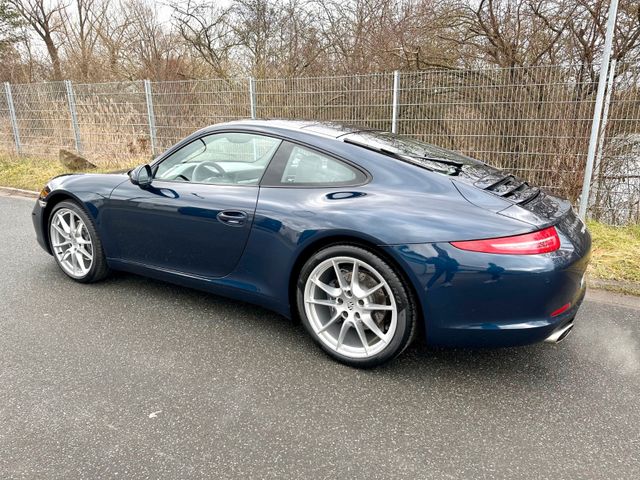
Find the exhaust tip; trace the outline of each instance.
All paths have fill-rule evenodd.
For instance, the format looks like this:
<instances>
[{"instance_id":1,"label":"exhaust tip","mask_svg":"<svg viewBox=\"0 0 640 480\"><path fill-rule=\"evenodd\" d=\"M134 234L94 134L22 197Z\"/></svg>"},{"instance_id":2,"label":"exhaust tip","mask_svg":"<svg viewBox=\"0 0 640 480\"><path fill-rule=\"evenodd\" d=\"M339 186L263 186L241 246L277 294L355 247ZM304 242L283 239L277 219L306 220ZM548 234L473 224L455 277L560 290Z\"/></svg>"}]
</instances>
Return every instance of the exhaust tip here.
<instances>
[{"instance_id":1,"label":"exhaust tip","mask_svg":"<svg viewBox=\"0 0 640 480\"><path fill-rule=\"evenodd\" d=\"M574 326L573 322L571 322L557 329L548 337L543 342L556 344L560 342L566 338L569 334Z\"/></svg>"}]
</instances>

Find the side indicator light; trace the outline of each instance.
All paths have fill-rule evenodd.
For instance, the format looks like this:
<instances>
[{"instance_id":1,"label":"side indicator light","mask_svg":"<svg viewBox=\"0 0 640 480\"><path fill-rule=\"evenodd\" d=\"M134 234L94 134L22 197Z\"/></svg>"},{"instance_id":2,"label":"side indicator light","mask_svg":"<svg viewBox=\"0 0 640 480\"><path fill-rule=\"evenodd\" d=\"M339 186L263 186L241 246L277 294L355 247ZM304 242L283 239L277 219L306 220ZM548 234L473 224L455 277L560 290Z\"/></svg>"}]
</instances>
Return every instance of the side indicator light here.
<instances>
[{"instance_id":1,"label":"side indicator light","mask_svg":"<svg viewBox=\"0 0 640 480\"><path fill-rule=\"evenodd\" d=\"M555 317L563 313L569 309L571 305L570 303L567 303L553 312L552 312L550 316L553 317Z\"/></svg>"},{"instance_id":2,"label":"side indicator light","mask_svg":"<svg viewBox=\"0 0 640 480\"><path fill-rule=\"evenodd\" d=\"M43 187L40 192L39 195L39 199L43 200L44 199L47 197L51 190L50 189L47 184L47 186Z\"/></svg>"},{"instance_id":3,"label":"side indicator light","mask_svg":"<svg viewBox=\"0 0 640 480\"><path fill-rule=\"evenodd\" d=\"M541 254L555 251L560 248L560 239L554 226L552 226L536 232L507 237L467 241L456 241L450 243L455 247L464 250L484 253L522 255Z\"/></svg>"}]
</instances>

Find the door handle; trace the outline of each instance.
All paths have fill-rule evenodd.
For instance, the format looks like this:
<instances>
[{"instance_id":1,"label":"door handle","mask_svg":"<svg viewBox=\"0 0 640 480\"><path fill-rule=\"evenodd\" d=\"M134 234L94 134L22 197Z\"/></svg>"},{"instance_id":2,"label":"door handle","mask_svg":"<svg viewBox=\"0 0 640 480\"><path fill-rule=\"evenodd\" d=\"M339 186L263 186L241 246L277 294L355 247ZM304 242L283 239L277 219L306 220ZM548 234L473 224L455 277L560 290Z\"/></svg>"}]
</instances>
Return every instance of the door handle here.
<instances>
[{"instance_id":1,"label":"door handle","mask_svg":"<svg viewBox=\"0 0 640 480\"><path fill-rule=\"evenodd\" d=\"M225 211L220 211L217 215L218 220L228 225L233 226L242 226L246 221L248 217L247 213L243 211L229 210L223 210Z\"/></svg>"}]
</instances>

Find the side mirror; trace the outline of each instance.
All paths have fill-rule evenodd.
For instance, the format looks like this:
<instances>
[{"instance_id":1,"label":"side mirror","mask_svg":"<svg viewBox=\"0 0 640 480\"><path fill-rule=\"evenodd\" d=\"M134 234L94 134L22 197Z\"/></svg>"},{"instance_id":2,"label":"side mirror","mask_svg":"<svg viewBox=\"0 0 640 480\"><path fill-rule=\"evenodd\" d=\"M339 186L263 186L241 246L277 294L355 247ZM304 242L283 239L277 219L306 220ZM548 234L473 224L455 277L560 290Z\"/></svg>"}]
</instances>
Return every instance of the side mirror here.
<instances>
[{"instance_id":1,"label":"side mirror","mask_svg":"<svg viewBox=\"0 0 640 480\"><path fill-rule=\"evenodd\" d=\"M146 188L150 186L152 181L152 172L150 166L147 164L136 167L128 173L132 184L137 185L141 188Z\"/></svg>"}]
</instances>

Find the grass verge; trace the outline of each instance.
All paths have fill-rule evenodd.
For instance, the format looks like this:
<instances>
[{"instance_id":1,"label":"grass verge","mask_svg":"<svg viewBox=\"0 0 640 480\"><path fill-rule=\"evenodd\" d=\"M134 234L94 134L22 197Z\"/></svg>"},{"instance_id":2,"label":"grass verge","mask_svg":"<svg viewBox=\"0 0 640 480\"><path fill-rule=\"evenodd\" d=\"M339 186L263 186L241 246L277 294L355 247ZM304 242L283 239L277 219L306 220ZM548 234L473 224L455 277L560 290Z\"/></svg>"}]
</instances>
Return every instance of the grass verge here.
<instances>
[{"instance_id":1,"label":"grass verge","mask_svg":"<svg viewBox=\"0 0 640 480\"><path fill-rule=\"evenodd\" d=\"M65 167L58 162L45 159L35 158L25 158L17 159L0 157L0 185L10 187L39 191L51 177L65 173Z\"/></svg>"},{"instance_id":2,"label":"grass verge","mask_svg":"<svg viewBox=\"0 0 640 480\"><path fill-rule=\"evenodd\" d=\"M640 284L640 225L632 225L621 227L605 225L591 220L587 225L593 237L592 258L589 268L589 272L592 277L606 281L611 281Z\"/></svg>"},{"instance_id":3,"label":"grass verge","mask_svg":"<svg viewBox=\"0 0 640 480\"><path fill-rule=\"evenodd\" d=\"M38 191L53 177L65 173L70 171L57 160L41 158L29 157L24 158L10 157L0 155L0 186L4 186L29 190ZM97 169L87 170L87 172L96 173L103 173L131 167L143 162L136 160L106 167L99 166Z\"/></svg>"},{"instance_id":4,"label":"grass verge","mask_svg":"<svg viewBox=\"0 0 640 480\"><path fill-rule=\"evenodd\" d=\"M589 276L597 280L593 285L601 288L628 293L640 294L640 225L617 227L605 225L594 221L589 221L588 226L593 238L592 258L589 268ZM50 178L68 171L56 160L37 158L12 158L0 156L0 186L5 186L30 190L39 191ZM131 167L143 161L135 161L96 169L90 172L106 172Z\"/></svg>"}]
</instances>

